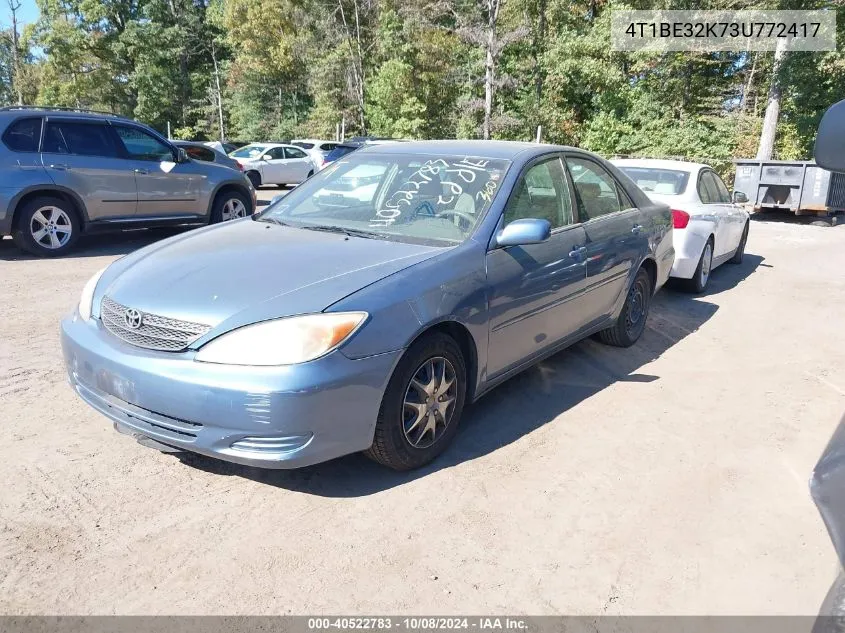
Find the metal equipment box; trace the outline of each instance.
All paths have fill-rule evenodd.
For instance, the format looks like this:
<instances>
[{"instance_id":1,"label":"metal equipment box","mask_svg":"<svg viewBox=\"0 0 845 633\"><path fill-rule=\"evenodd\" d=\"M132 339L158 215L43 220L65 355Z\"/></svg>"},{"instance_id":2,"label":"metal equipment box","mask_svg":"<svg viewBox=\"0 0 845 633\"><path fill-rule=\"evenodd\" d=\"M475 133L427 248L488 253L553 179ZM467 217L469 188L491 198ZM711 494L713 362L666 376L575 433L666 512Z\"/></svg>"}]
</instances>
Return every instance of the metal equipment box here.
<instances>
[{"instance_id":1,"label":"metal equipment box","mask_svg":"<svg viewBox=\"0 0 845 633\"><path fill-rule=\"evenodd\" d=\"M740 191L746 195L754 210L775 209L788 210L798 215L834 215L845 211L845 174L835 174L823 169L812 162L798 161L773 161L735 160L736 172L733 191Z\"/></svg>"}]
</instances>

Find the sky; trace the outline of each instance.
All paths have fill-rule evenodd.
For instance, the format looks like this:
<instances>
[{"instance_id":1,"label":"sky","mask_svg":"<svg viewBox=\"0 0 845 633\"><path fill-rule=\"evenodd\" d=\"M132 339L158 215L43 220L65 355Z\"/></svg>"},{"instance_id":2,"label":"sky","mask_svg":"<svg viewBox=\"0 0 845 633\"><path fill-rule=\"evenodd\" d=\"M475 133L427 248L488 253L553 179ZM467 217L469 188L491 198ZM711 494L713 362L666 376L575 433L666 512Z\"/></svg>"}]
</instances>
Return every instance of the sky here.
<instances>
[{"instance_id":1,"label":"sky","mask_svg":"<svg viewBox=\"0 0 845 633\"><path fill-rule=\"evenodd\" d=\"M39 11L35 0L18 0L21 6L18 12L18 21L20 25L34 23L39 18ZM0 25L7 27L11 25L11 13L8 5L7 0L0 0Z\"/></svg>"}]
</instances>

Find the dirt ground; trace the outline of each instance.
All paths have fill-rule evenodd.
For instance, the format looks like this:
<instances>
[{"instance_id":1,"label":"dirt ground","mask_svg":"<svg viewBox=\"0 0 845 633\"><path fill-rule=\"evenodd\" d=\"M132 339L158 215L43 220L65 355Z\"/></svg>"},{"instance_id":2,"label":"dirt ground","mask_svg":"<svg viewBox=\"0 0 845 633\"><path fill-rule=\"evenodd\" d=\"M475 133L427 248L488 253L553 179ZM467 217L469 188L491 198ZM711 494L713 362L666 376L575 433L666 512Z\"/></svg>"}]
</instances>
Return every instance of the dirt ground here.
<instances>
[{"instance_id":1,"label":"dirt ground","mask_svg":"<svg viewBox=\"0 0 845 633\"><path fill-rule=\"evenodd\" d=\"M834 552L808 494L808 475L845 408L845 334L841 324L845 295L845 229L754 221L744 265L718 268L707 293L696 297L663 290L655 299L646 335L628 351L585 341L506 383L467 411L454 445L428 469L408 474L394 474L356 455L299 471L259 471L198 457L160 454L114 432L109 422L77 398L66 383L58 339L58 320L74 306L86 278L113 259L167 233L142 233L85 240L75 256L54 261L24 258L6 238L0 246L0 612L19 614L319 614L323 613L396 614L526 613L531 614L813 614L836 573Z\"/></svg>"}]
</instances>

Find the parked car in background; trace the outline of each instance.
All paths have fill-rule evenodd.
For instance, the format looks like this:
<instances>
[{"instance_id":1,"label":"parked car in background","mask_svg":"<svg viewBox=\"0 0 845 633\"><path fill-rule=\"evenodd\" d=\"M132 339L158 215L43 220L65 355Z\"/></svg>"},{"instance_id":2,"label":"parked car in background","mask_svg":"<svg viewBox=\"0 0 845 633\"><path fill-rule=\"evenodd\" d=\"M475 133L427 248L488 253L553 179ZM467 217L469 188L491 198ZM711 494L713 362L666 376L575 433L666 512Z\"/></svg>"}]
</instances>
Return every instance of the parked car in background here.
<instances>
[{"instance_id":1,"label":"parked car in background","mask_svg":"<svg viewBox=\"0 0 845 633\"><path fill-rule=\"evenodd\" d=\"M242 166L244 172L256 188L262 185L275 185L279 186L299 184L315 173L317 169L311 156L301 148L290 144L274 143L252 143L232 152L230 156L238 161Z\"/></svg>"},{"instance_id":2,"label":"parked car in background","mask_svg":"<svg viewBox=\"0 0 845 633\"><path fill-rule=\"evenodd\" d=\"M393 139L374 137L353 137L340 143L326 155L319 167L321 170L336 160L352 152L369 145L375 145L398 142L403 142L397 139Z\"/></svg>"},{"instance_id":3,"label":"parked car in background","mask_svg":"<svg viewBox=\"0 0 845 633\"><path fill-rule=\"evenodd\" d=\"M671 276L683 280L690 291L701 292L707 287L712 270L726 262L737 264L742 262L749 232L749 213L733 200L727 187L715 171L707 165L682 161L649 159L618 159L612 161L618 168L635 182L651 199L669 204L672 210L676 254Z\"/></svg>"},{"instance_id":4,"label":"parked car in background","mask_svg":"<svg viewBox=\"0 0 845 633\"><path fill-rule=\"evenodd\" d=\"M278 468L301 467L359 450L395 470L416 468L432 460L454 439L464 406L505 380L564 347L596 332L604 343L621 347L633 345L644 331L653 294L669 277L673 255L670 209L652 201L610 164L589 152L559 146L497 141L431 141L366 147L322 171L252 218L181 235L148 246L116 261L86 283L77 310L62 322L62 347L71 384L84 400L146 446L199 453L242 464ZM323 205L324 196L354 171L380 175L369 196L344 197L343 204ZM568 172L591 172L574 183ZM598 197L589 194L595 181L602 183Z\"/></svg>"},{"instance_id":5,"label":"parked car in background","mask_svg":"<svg viewBox=\"0 0 845 633\"><path fill-rule=\"evenodd\" d=\"M245 145L247 144L245 143L223 142L219 141L207 141L202 144L221 152L227 155Z\"/></svg>"},{"instance_id":6,"label":"parked car in background","mask_svg":"<svg viewBox=\"0 0 845 633\"><path fill-rule=\"evenodd\" d=\"M217 164L191 160L185 152L150 128L130 119L87 111L23 106L0 108L0 235L11 234L19 248L40 256L57 256L69 251L82 232L168 225L199 225L250 215L256 204L255 192L250 183L241 173Z\"/></svg>"},{"instance_id":7,"label":"parked car in background","mask_svg":"<svg viewBox=\"0 0 845 633\"><path fill-rule=\"evenodd\" d=\"M192 159L207 162L216 163L242 172L242 165L235 160L231 158L221 151L201 142L184 141L179 140L172 141L175 146L184 149L188 156Z\"/></svg>"},{"instance_id":8,"label":"parked car in background","mask_svg":"<svg viewBox=\"0 0 845 633\"><path fill-rule=\"evenodd\" d=\"M289 143L303 149L311 155L318 170L322 168L326 158L330 151L334 149L339 143L335 141L331 141L315 139L294 139Z\"/></svg>"}]
</instances>

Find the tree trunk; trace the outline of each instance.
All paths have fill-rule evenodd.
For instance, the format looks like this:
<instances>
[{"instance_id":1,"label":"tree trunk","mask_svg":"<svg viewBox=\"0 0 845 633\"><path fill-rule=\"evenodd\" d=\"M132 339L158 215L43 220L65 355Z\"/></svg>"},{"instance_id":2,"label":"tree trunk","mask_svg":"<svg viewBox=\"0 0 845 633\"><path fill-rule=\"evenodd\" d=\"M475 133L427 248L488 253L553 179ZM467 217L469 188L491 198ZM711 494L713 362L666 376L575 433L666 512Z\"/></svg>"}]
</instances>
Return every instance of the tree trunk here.
<instances>
[{"instance_id":1,"label":"tree trunk","mask_svg":"<svg viewBox=\"0 0 845 633\"><path fill-rule=\"evenodd\" d=\"M346 35L346 38L350 52L354 95L358 112L361 134L366 136L366 126L364 106L364 67L361 40L360 22L358 6L358 0L354 0L355 38L356 45L353 46L353 38L343 6L342 0L338 0L338 5L341 18Z\"/></svg>"},{"instance_id":2,"label":"tree trunk","mask_svg":"<svg viewBox=\"0 0 845 633\"><path fill-rule=\"evenodd\" d=\"M542 101L543 81L543 70L540 58L546 37L546 0L540 0L538 8L538 32L536 40L534 58L536 76L535 81L536 105L537 103L538 111Z\"/></svg>"},{"instance_id":3,"label":"tree trunk","mask_svg":"<svg viewBox=\"0 0 845 633\"><path fill-rule=\"evenodd\" d=\"M219 70L218 64L216 56L216 51L212 40L211 50L216 88L217 106L218 113L219 133L221 143L226 142L222 101L222 95Z\"/></svg>"},{"instance_id":4,"label":"tree trunk","mask_svg":"<svg viewBox=\"0 0 845 633\"><path fill-rule=\"evenodd\" d=\"M11 14L12 26L12 82L13 88L17 96L17 105L23 105L23 94L21 76L19 41L17 18L17 12L21 6L21 2L14 0L7 0Z\"/></svg>"},{"instance_id":5,"label":"tree trunk","mask_svg":"<svg viewBox=\"0 0 845 633\"><path fill-rule=\"evenodd\" d=\"M485 89L484 116L482 130L482 137L486 140L490 140L495 85L496 43L496 30L497 16L500 0L487 0L488 20L485 47L486 58L485 63Z\"/></svg>"},{"instance_id":6,"label":"tree trunk","mask_svg":"<svg viewBox=\"0 0 845 633\"><path fill-rule=\"evenodd\" d=\"M776 134L776 130L779 117L782 91L779 75L786 52L785 47L786 39L779 41L775 52L767 103L760 140L757 153L756 160L768 160L772 158Z\"/></svg>"},{"instance_id":7,"label":"tree trunk","mask_svg":"<svg viewBox=\"0 0 845 633\"><path fill-rule=\"evenodd\" d=\"M752 57L752 65L743 92L743 94L740 106L740 111L742 114L746 114L749 106L749 96L751 93L753 86L753 82L756 71L757 61L758 57L755 53L751 53Z\"/></svg>"},{"instance_id":8,"label":"tree trunk","mask_svg":"<svg viewBox=\"0 0 845 633\"><path fill-rule=\"evenodd\" d=\"M180 91L180 120L183 127L187 125L187 107L190 100L190 80L188 64L188 53L184 43L179 55ZM174 0L169 0L169 6L175 24L179 25L181 20L181 16L175 4Z\"/></svg>"}]
</instances>

